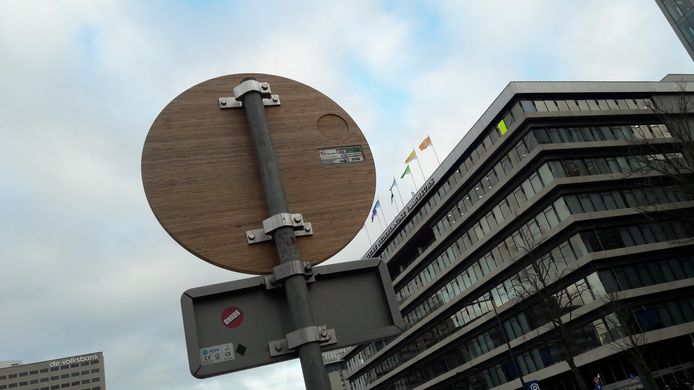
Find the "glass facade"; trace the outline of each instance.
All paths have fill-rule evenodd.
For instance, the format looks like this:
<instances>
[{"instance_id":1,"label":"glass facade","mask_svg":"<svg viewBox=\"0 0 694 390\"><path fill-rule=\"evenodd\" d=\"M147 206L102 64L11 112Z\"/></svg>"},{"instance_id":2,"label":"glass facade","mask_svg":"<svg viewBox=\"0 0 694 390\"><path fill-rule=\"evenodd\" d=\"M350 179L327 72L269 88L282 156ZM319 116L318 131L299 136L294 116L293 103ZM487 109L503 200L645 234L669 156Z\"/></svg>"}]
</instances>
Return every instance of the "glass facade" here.
<instances>
[{"instance_id":1,"label":"glass facade","mask_svg":"<svg viewBox=\"0 0 694 390\"><path fill-rule=\"evenodd\" d=\"M522 292L527 281L541 276L555 303L567 315L588 304L600 308L609 293L662 284L657 294L631 301L633 321L642 332L693 322L692 313L694 291L666 294L668 282L694 280L694 258L689 254L694 243L694 226L667 218L668 210L693 207L692 200L661 172L652 171L653 163L683 156L674 151L662 155L640 146L650 142L667 143L673 140L669 130L652 111L653 102L645 92L588 96L584 93L573 96L523 95L509 102L467 148L410 216L374 251L386 259L408 333L389 343L381 342L358 349L346 357L352 389L411 389L433 380L442 380L431 388L489 389L563 361L564 348L553 335L552 319L541 307L538 296ZM568 325L576 344L569 354L588 353L626 334L614 313L596 308ZM505 337L515 341L513 363L506 349ZM463 373L443 381L442 374L458 371ZM539 337L542 327L549 330Z\"/></svg>"},{"instance_id":2,"label":"glass facade","mask_svg":"<svg viewBox=\"0 0 694 390\"><path fill-rule=\"evenodd\" d=\"M565 172L564 164L574 167L593 164L600 167L590 171L594 174L621 173L639 170L641 160L638 155L627 157L611 157L608 161L615 161L614 170L601 159L554 161L544 164L520 185L469 229L465 231L443 252L405 284L395 289L398 302L403 302L418 290L425 286L450 267L458 264L461 256L468 256L467 251L486 238L495 228L514 216L511 210L517 210L530 202L539 191L550 186L555 177L552 171L567 175L574 171ZM571 214L626 208L636 208L653 204L661 204L692 200L675 186L665 186L568 195L548 207L535 217L529 228L530 236L537 235L554 227ZM521 234L519 230L509 235L506 240L486 254L489 260L483 260L480 269L495 269L497 265L517 252L515 242ZM439 231L451 227L444 224Z\"/></svg>"},{"instance_id":3,"label":"glass facade","mask_svg":"<svg viewBox=\"0 0 694 390\"><path fill-rule=\"evenodd\" d=\"M543 269L554 270L546 274L560 275L581 257L589 253L618 248L653 243L659 238L663 241L680 239L686 237L694 237L694 228L675 222L634 225L605 229L598 232L594 229L583 232L547 251L537 262L547 264ZM474 302L466 304L459 310L449 317L428 321L428 331L406 343L400 349L394 349L377 365L357 379L355 383L365 383L373 381L457 331L493 309L488 297L492 297L497 306L501 306L518 297L518 290L515 286L519 274L533 273L532 266L525 271L520 271L488 291L484 292ZM614 290L615 283L611 280L599 277L605 275L607 271L601 271L600 275L593 273L566 289L572 288L584 292L578 295L559 292L556 294L559 300L562 296L571 295L578 307L592 301L608 292L601 280L607 280L610 292ZM405 317L408 325L446 303L451 301L454 297L467 291L462 278L458 277L432 296L437 306L433 306L430 298L410 313L415 313ZM663 278L663 282L694 277L692 258L686 261L680 261L668 271L668 279ZM614 240L604 248L597 235L614 230L630 237L646 237L645 232L650 232L651 241L644 239L638 244L634 239L626 240ZM539 321L532 329L543 325L550 320L535 313L529 317ZM518 332L527 333L530 329L520 328ZM520 336L516 331L507 333L511 336ZM353 384L354 389L360 389L357 385ZM477 356L471 356L466 362ZM549 285L554 280L547 280ZM520 323L527 320L519 319Z\"/></svg>"},{"instance_id":4,"label":"glass facade","mask_svg":"<svg viewBox=\"0 0 694 390\"><path fill-rule=\"evenodd\" d=\"M535 134L530 134L514 145L497 163L493 170L488 171L481 180L464 191L473 203L484 197L484 193L490 190L514 168L539 143L585 142L606 140L625 140L659 138L671 138L664 124L642 124L571 128L549 128L544 131L554 134L562 134L562 137L544 139L539 133L540 141L536 140ZM499 122L485 130L481 140L462 160L438 189L389 241L380 252L380 258L388 258L411 234L416 226L423 222L452 190L459 192L457 186L465 181L479 166L480 161L497 146L513 125L519 123L526 113L538 111L526 111L529 101L514 103L510 109L503 113ZM650 99L591 99L598 108L603 107L616 111L622 106L631 109L647 110L654 105ZM588 104L589 100L584 99L573 101L588 111L593 104ZM404 270L414 259L400 263L397 272ZM501 127L508 130L502 134ZM583 133L580 137L576 132Z\"/></svg>"},{"instance_id":5,"label":"glass facade","mask_svg":"<svg viewBox=\"0 0 694 390\"><path fill-rule=\"evenodd\" d=\"M675 31L683 44L694 61L694 0L656 0L664 14Z\"/></svg>"}]
</instances>

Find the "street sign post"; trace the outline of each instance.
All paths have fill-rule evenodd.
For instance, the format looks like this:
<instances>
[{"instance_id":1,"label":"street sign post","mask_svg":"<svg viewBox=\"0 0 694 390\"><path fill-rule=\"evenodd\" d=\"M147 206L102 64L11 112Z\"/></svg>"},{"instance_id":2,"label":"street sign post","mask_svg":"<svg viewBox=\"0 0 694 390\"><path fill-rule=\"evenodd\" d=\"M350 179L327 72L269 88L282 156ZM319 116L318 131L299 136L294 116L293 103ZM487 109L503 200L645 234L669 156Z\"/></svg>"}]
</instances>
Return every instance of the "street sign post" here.
<instances>
[{"instance_id":1,"label":"street sign post","mask_svg":"<svg viewBox=\"0 0 694 390\"><path fill-rule=\"evenodd\" d=\"M268 274L280 263L274 244L264 232L263 221L270 217L266 208L269 198L279 190L279 184L270 195L265 193L250 126L246 117L246 110L233 95L233 90L245 77L254 77L266 83L271 96L276 97L278 105L260 105L270 132L268 140L272 143L280 182L290 213L301 214L303 218L295 227L310 228L306 235L297 237L296 244L303 260L315 265L333 256L348 244L360 230L372 203L375 191L375 166L368 143L357 124L339 105L315 89L295 81L273 75L243 74L218 77L199 84L183 92L167 105L153 123L144 143L141 166L144 189L152 210L163 227L178 243L197 256L215 265L235 271L253 274Z\"/></svg>"},{"instance_id":2,"label":"street sign post","mask_svg":"<svg viewBox=\"0 0 694 390\"><path fill-rule=\"evenodd\" d=\"M370 207L375 188L375 171L370 149L357 124L336 104L320 92L295 81L272 75L245 74L225 76L203 82L182 93L164 108L153 124L146 139L142 156L142 178L148 201L160 224L176 241L198 257L220 267L246 273L272 275L187 291L181 299L191 373L201 378L274 362L296 356L300 358L306 386L309 390L330 388L321 355L321 347L351 345L397 334L403 323L393 297L392 286L384 265L378 266L378 279L365 270L376 267L350 265L314 271L312 267L340 251L357 234ZM281 286L284 295L262 290ZM344 298L355 294L355 302Z\"/></svg>"},{"instance_id":3,"label":"street sign post","mask_svg":"<svg viewBox=\"0 0 694 390\"><path fill-rule=\"evenodd\" d=\"M193 376L203 378L297 358L296 351L289 349L287 335L293 331L284 319L289 317L282 288L274 288L268 277L259 276L242 280L190 289L183 294L181 300L190 370ZM372 259L317 267L312 268L313 280L310 284L310 301L316 323L325 334L321 347L323 351L386 338L397 335L403 327L402 319L398 311L386 266L381 260Z\"/></svg>"}]
</instances>

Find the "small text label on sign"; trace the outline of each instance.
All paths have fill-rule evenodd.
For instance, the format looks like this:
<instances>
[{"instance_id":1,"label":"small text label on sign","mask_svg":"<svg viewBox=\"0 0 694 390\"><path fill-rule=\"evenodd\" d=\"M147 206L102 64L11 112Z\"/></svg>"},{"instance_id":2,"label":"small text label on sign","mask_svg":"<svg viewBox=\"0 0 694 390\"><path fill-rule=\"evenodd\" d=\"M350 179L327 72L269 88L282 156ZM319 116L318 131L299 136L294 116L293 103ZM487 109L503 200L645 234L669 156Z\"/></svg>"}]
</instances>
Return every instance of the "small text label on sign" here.
<instances>
[{"instance_id":1,"label":"small text label on sign","mask_svg":"<svg viewBox=\"0 0 694 390\"><path fill-rule=\"evenodd\" d=\"M229 343L220 345L202 348L200 350L201 365L206 365L224 362L225 361L233 360L235 358L233 346L233 343Z\"/></svg>"},{"instance_id":2,"label":"small text label on sign","mask_svg":"<svg viewBox=\"0 0 694 390\"><path fill-rule=\"evenodd\" d=\"M321 163L325 165L340 164L359 162L364 161L364 154L361 146L351 146L347 147L333 148L319 150Z\"/></svg>"}]
</instances>

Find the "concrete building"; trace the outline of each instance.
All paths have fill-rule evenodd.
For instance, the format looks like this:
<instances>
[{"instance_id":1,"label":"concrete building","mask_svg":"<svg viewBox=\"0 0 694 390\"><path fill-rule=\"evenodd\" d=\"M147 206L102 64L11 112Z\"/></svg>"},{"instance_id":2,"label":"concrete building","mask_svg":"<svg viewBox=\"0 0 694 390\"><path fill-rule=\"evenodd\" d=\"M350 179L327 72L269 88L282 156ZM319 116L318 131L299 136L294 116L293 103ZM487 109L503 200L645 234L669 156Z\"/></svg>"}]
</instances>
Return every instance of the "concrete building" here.
<instances>
[{"instance_id":1,"label":"concrete building","mask_svg":"<svg viewBox=\"0 0 694 390\"><path fill-rule=\"evenodd\" d=\"M622 345L631 328L659 385L694 382L694 241L694 224L675 217L694 207L694 200L671 182L672 177L645 168L648 162L679 156L666 119L652 107L694 96L694 76L672 74L657 82L513 82L508 85L364 255L386 260L407 329L394 340L359 346L344 356L352 389L518 389L523 382L539 381L542 389L574 389L574 381L549 310L559 309L571 339L571 354L585 384L601 383L606 390L638 388L638 372ZM541 278L547 285L534 291L528 288L537 277L539 265L552 271Z\"/></svg>"},{"instance_id":2,"label":"concrete building","mask_svg":"<svg viewBox=\"0 0 694 390\"><path fill-rule=\"evenodd\" d=\"M694 0L655 0L692 59L694 61Z\"/></svg>"},{"instance_id":3,"label":"concrete building","mask_svg":"<svg viewBox=\"0 0 694 390\"><path fill-rule=\"evenodd\" d=\"M103 355L101 352L69 357L35 363L14 365L4 368L0 368L0 390L55 390L59 389L90 390L106 390Z\"/></svg>"},{"instance_id":4,"label":"concrete building","mask_svg":"<svg viewBox=\"0 0 694 390\"><path fill-rule=\"evenodd\" d=\"M344 355L352 348L342 348L340 349L322 353L322 355L329 381L331 390L350 390L351 386L346 378L346 365L343 359Z\"/></svg>"}]
</instances>

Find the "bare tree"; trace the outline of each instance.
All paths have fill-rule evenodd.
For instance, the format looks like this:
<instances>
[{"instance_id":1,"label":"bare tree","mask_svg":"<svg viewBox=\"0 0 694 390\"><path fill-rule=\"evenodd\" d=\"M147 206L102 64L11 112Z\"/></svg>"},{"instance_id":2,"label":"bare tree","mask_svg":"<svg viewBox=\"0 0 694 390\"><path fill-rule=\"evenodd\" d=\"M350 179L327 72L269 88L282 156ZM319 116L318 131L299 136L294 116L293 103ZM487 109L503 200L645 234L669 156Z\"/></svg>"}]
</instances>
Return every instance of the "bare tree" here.
<instances>
[{"instance_id":1,"label":"bare tree","mask_svg":"<svg viewBox=\"0 0 694 390\"><path fill-rule=\"evenodd\" d=\"M580 390L588 390L585 379L576 365L573 357L578 353L574 335L568 325L571 320L573 310L582 305L582 296L588 287L574 284L564 288L557 288L555 283L573 271L571 264L571 259L555 258L548 254L542 255L539 249L541 233L525 226L519 230L520 235L516 242L519 252L524 254L531 262L512 279L512 286L514 294L521 300L531 300L535 302L534 309L535 314L546 320L551 328L549 334L556 334L556 340L560 346L561 356L568 364L576 384Z\"/></svg>"},{"instance_id":2,"label":"bare tree","mask_svg":"<svg viewBox=\"0 0 694 390\"><path fill-rule=\"evenodd\" d=\"M606 314L605 318L609 339L607 345L613 350L624 354L632 364L638 375L645 390L658 390L657 384L654 378L644 350L646 337L634 315L631 306L622 300L619 292L612 292L607 294L604 298L606 305Z\"/></svg>"},{"instance_id":3,"label":"bare tree","mask_svg":"<svg viewBox=\"0 0 694 390\"><path fill-rule=\"evenodd\" d=\"M664 178L675 186L676 190L681 192L685 198L694 199L694 94L687 92L687 82L678 82L679 93L664 95L655 95L652 100L651 110L660 123L665 125L664 136L661 140L654 140L644 136L633 141L635 153L646 154L640 161L641 168L636 172L643 173L656 173L658 176L644 175L644 185L649 186ZM663 217L671 220L675 219L688 222L694 219L694 209L680 210L675 214L670 214ZM647 214L649 219L657 219L662 217Z\"/></svg>"}]
</instances>

